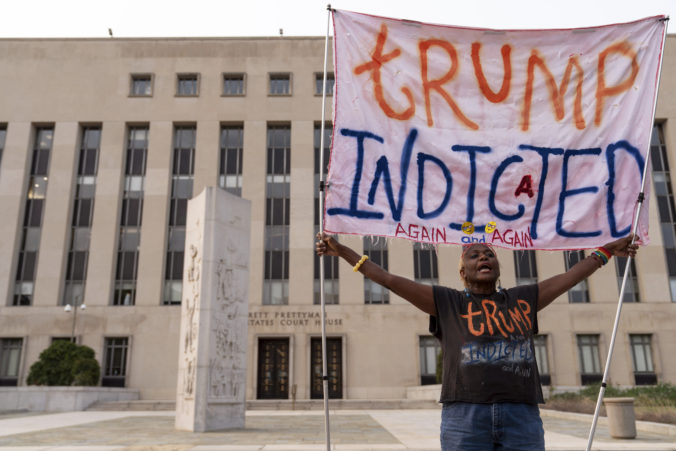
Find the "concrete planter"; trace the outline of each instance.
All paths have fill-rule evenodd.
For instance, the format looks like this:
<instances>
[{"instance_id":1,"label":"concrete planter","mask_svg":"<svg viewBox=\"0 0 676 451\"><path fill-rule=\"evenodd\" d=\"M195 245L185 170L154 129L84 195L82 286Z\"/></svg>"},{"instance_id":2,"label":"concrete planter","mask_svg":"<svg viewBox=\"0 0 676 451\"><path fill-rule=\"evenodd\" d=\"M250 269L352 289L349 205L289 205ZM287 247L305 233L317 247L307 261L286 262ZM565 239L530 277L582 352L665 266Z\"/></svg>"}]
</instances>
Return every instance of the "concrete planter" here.
<instances>
[{"instance_id":1,"label":"concrete planter","mask_svg":"<svg viewBox=\"0 0 676 451\"><path fill-rule=\"evenodd\" d=\"M628 397L620 398L605 398L604 402L607 414L609 431L612 438L632 439L636 437L636 425L634 407L634 398Z\"/></svg>"},{"instance_id":2,"label":"concrete planter","mask_svg":"<svg viewBox=\"0 0 676 451\"><path fill-rule=\"evenodd\" d=\"M26 410L31 411L80 411L85 410L94 403L101 401L139 400L139 391L122 388L96 387L43 386L28 386L26 387L0 387L0 411Z\"/></svg>"}]
</instances>

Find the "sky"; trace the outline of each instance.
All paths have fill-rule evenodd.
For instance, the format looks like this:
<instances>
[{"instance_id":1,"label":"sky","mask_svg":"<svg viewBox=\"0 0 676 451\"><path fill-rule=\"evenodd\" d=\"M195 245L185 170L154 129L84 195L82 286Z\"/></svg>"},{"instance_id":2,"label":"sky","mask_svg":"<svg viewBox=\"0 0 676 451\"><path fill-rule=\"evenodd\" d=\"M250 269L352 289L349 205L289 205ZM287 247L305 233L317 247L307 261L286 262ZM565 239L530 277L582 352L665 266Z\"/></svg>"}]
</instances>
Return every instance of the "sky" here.
<instances>
[{"instance_id":1,"label":"sky","mask_svg":"<svg viewBox=\"0 0 676 451\"><path fill-rule=\"evenodd\" d=\"M6 0L0 18L0 38L59 37L108 37L108 28L112 29L114 37L187 37L278 36L282 28L284 36L324 36L327 28L326 0L53 0ZM493 28L562 28L598 25L628 21L654 15L665 14L676 20L676 0L566 0L556 2L549 0L334 0L330 4L334 8L390 17L453 25ZM669 25L669 33L676 33L676 24Z\"/></svg>"}]
</instances>

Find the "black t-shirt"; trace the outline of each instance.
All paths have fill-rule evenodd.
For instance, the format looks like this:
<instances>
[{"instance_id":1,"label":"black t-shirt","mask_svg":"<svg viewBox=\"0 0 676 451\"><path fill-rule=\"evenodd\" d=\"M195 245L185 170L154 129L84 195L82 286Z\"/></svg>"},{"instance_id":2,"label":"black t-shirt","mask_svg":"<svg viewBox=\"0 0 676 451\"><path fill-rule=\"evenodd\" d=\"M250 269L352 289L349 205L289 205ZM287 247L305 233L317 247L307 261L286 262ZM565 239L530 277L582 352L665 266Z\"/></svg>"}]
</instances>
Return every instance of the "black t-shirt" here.
<instances>
[{"instance_id":1,"label":"black t-shirt","mask_svg":"<svg viewBox=\"0 0 676 451\"><path fill-rule=\"evenodd\" d=\"M443 382L440 402L453 402L458 401L475 403L516 402L533 404L542 403L543 399L534 352L533 335L538 333L537 318L538 285L527 285L499 291L489 296L472 294L440 286L434 286L434 298L437 315L430 317L430 332L440 340L443 353Z\"/></svg>"}]
</instances>

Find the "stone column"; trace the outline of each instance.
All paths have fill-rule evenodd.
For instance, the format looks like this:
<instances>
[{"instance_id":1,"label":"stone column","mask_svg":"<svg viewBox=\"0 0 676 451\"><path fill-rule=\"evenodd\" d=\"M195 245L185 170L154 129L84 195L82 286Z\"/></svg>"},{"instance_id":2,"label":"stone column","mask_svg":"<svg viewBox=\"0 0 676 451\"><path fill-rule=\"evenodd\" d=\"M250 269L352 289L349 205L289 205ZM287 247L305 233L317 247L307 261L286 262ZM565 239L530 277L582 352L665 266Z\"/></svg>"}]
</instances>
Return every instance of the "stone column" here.
<instances>
[{"instance_id":1,"label":"stone column","mask_svg":"<svg viewBox=\"0 0 676 451\"><path fill-rule=\"evenodd\" d=\"M230 194L220 188L208 187L188 203L179 349L178 378L175 425L177 429L201 432L245 427L246 366L250 221L250 202Z\"/></svg>"}]
</instances>

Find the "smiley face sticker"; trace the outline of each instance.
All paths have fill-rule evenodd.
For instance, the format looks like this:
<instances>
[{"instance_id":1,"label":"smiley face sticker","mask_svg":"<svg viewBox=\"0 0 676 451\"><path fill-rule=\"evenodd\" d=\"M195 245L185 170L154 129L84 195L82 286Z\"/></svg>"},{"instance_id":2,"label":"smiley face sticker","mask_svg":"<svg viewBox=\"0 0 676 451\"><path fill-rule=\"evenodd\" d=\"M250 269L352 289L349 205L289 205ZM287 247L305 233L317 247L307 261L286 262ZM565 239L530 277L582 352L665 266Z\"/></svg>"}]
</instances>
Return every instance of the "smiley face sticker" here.
<instances>
[{"instance_id":1,"label":"smiley face sticker","mask_svg":"<svg viewBox=\"0 0 676 451\"><path fill-rule=\"evenodd\" d=\"M485 226L485 233L487 233L489 234L495 231L497 227L496 223L493 221L489 221Z\"/></svg>"},{"instance_id":2,"label":"smiley face sticker","mask_svg":"<svg viewBox=\"0 0 676 451\"><path fill-rule=\"evenodd\" d=\"M461 230L465 233L469 235L471 235L474 231L474 226L472 222L464 222L461 227Z\"/></svg>"}]
</instances>

